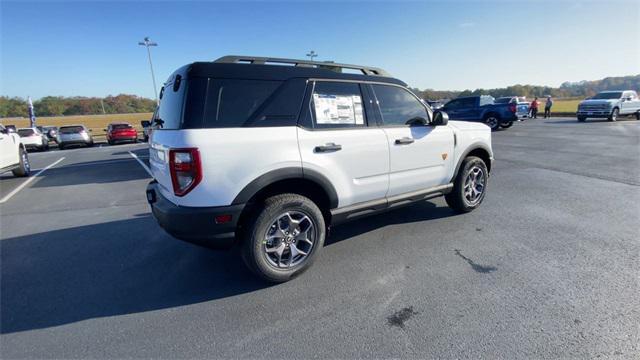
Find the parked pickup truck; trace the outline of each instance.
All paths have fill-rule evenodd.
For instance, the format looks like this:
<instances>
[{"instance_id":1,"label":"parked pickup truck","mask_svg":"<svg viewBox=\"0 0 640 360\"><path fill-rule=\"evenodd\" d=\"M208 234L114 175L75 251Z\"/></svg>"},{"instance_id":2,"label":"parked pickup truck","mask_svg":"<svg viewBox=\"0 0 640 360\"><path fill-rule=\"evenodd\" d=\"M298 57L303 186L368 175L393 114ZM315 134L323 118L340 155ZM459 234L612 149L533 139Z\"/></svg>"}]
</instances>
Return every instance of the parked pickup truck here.
<instances>
[{"instance_id":1,"label":"parked pickup truck","mask_svg":"<svg viewBox=\"0 0 640 360\"><path fill-rule=\"evenodd\" d=\"M528 106L525 104L518 104L517 97L513 97L517 100L515 101L496 103L492 96L484 95L478 96L462 97L454 99L445 104L441 110L447 113L451 119L469 121L474 121L483 122L487 125L494 131L501 127L506 128L512 126L514 121L518 120L518 118L525 117L528 112Z\"/></svg>"},{"instance_id":2,"label":"parked pickup truck","mask_svg":"<svg viewBox=\"0 0 640 360\"><path fill-rule=\"evenodd\" d=\"M578 122L583 122L588 118L606 118L610 121L616 121L619 115L635 115L636 119L640 121L640 101L636 92L631 90L623 91L603 91L592 97L584 100L578 105L578 109L576 114Z\"/></svg>"}]
</instances>

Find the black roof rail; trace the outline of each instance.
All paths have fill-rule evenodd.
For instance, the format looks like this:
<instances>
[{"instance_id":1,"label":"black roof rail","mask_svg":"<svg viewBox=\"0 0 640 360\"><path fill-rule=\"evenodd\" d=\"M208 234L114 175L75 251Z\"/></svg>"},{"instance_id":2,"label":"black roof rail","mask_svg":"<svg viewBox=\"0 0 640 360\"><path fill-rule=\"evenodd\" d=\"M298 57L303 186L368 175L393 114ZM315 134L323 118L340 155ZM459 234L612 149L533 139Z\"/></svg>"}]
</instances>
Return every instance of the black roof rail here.
<instances>
[{"instance_id":1,"label":"black roof rail","mask_svg":"<svg viewBox=\"0 0 640 360\"><path fill-rule=\"evenodd\" d=\"M392 77L389 73L380 68L366 66L328 62L312 61L306 60L281 58L246 56L230 55L228 56L224 56L214 61L216 63L237 63L258 64L262 65L267 64L273 65L284 64L291 64L300 67L309 67L329 69L337 72L341 72L343 68L346 69L359 70L365 75Z\"/></svg>"}]
</instances>

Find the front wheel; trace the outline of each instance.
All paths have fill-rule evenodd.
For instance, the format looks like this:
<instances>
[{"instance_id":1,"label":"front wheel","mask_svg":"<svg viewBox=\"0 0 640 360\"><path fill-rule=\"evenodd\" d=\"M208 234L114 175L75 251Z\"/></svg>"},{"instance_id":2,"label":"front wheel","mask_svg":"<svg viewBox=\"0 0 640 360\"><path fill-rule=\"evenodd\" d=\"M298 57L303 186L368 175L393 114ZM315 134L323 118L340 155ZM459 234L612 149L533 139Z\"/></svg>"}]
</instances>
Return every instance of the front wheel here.
<instances>
[{"instance_id":1,"label":"front wheel","mask_svg":"<svg viewBox=\"0 0 640 360\"><path fill-rule=\"evenodd\" d=\"M30 173L30 165L27 153L23 148L20 148L19 151L20 162L18 167L12 171L13 175L19 177L25 177L29 175Z\"/></svg>"},{"instance_id":2,"label":"front wheel","mask_svg":"<svg viewBox=\"0 0 640 360\"><path fill-rule=\"evenodd\" d=\"M608 120L613 122L617 121L618 116L619 114L619 110L618 108L614 108L608 119Z\"/></svg>"},{"instance_id":3,"label":"front wheel","mask_svg":"<svg viewBox=\"0 0 640 360\"><path fill-rule=\"evenodd\" d=\"M449 194L445 195L445 199L448 205L455 211L459 213L464 213L469 212L479 207L485 197L488 180L488 170L486 165L482 159L474 156L470 156L465 158L456 176L453 189Z\"/></svg>"},{"instance_id":4,"label":"front wheel","mask_svg":"<svg viewBox=\"0 0 640 360\"><path fill-rule=\"evenodd\" d=\"M320 210L315 203L306 197L296 194L281 194L269 198L250 216L243 240L243 258L248 267L257 275L270 282L285 282L309 268L323 246L326 232L324 218Z\"/></svg>"},{"instance_id":5,"label":"front wheel","mask_svg":"<svg viewBox=\"0 0 640 360\"><path fill-rule=\"evenodd\" d=\"M502 128L508 128L512 126L513 125L513 121L509 121L511 122L503 123L500 125Z\"/></svg>"},{"instance_id":6,"label":"front wheel","mask_svg":"<svg viewBox=\"0 0 640 360\"><path fill-rule=\"evenodd\" d=\"M586 118L587 117L582 116L578 116L577 118L578 122L585 122Z\"/></svg>"},{"instance_id":7,"label":"front wheel","mask_svg":"<svg viewBox=\"0 0 640 360\"><path fill-rule=\"evenodd\" d=\"M486 116L484 120L485 124L490 127L492 131L495 131L499 129L500 125L500 119L495 115L491 114L491 115Z\"/></svg>"}]
</instances>

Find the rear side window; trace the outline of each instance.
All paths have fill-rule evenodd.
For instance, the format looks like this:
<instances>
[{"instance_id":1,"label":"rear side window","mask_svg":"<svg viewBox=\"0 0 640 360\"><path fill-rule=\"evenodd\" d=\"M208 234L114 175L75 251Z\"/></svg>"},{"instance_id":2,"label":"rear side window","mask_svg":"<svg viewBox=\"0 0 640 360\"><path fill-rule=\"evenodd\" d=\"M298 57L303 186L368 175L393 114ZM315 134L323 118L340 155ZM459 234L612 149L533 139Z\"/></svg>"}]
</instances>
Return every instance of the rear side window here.
<instances>
[{"instance_id":1,"label":"rear side window","mask_svg":"<svg viewBox=\"0 0 640 360\"><path fill-rule=\"evenodd\" d=\"M416 118L421 118L429 122L429 117L426 108L423 103L405 89L400 87L384 85L372 85L381 113L384 125L393 126L408 125Z\"/></svg>"},{"instance_id":2,"label":"rear side window","mask_svg":"<svg viewBox=\"0 0 640 360\"><path fill-rule=\"evenodd\" d=\"M30 129L19 129L18 132L19 136L23 137L27 137L35 134L34 130Z\"/></svg>"},{"instance_id":3,"label":"rear side window","mask_svg":"<svg viewBox=\"0 0 640 360\"><path fill-rule=\"evenodd\" d=\"M222 79L211 79L210 89L207 98L207 111L205 114L204 127L216 128L237 127L243 126L266 101L283 82L278 81L258 80Z\"/></svg>"},{"instance_id":4,"label":"rear side window","mask_svg":"<svg viewBox=\"0 0 640 360\"><path fill-rule=\"evenodd\" d=\"M360 127L366 125L365 114L363 107L362 94L359 84L355 83L341 82L326 82L322 81L315 83L310 105L314 128L331 128Z\"/></svg>"},{"instance_id":5,"label":"rear side window","mask_svg":"<svg viewBox=\"0 0 640 360\"><path fill-rule=\"evenodd\" d=\"M65 134L69 134L78 133L84 130L83 127L79 126L71 126L67 127L61 127L59 130L60 133Z\"/></svg>"}]
</instances>

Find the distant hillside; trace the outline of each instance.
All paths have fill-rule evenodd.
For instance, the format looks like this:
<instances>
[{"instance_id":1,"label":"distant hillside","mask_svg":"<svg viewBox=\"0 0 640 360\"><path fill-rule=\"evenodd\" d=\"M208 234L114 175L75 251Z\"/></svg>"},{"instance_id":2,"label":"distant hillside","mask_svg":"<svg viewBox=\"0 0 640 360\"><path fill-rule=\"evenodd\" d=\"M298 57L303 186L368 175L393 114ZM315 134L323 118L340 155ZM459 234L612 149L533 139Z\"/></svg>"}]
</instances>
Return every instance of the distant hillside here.
<instances>
[{"instance_id":1,"label":"distant hillside","mask_svg":"<svg viewBox=\"0 0 640 360\"><path fill-rule=\"evenodd\" d=\"M539 97L549 95L558 98L581 98L592 96L598 92L608 90L640 90L640 75L631 75L633 76L613 77L608 77L601 80L573 82L566 82L557 88L547 86L525 85L515 85L504 88L467 90L461 91L440 91L429 89L423 90L413 89L418 94L427 99L433 99L454 98L459 96L482 95L491 95L495 97L516 95L531 98L537 96Z\"/></svg>"}]
</instances>

